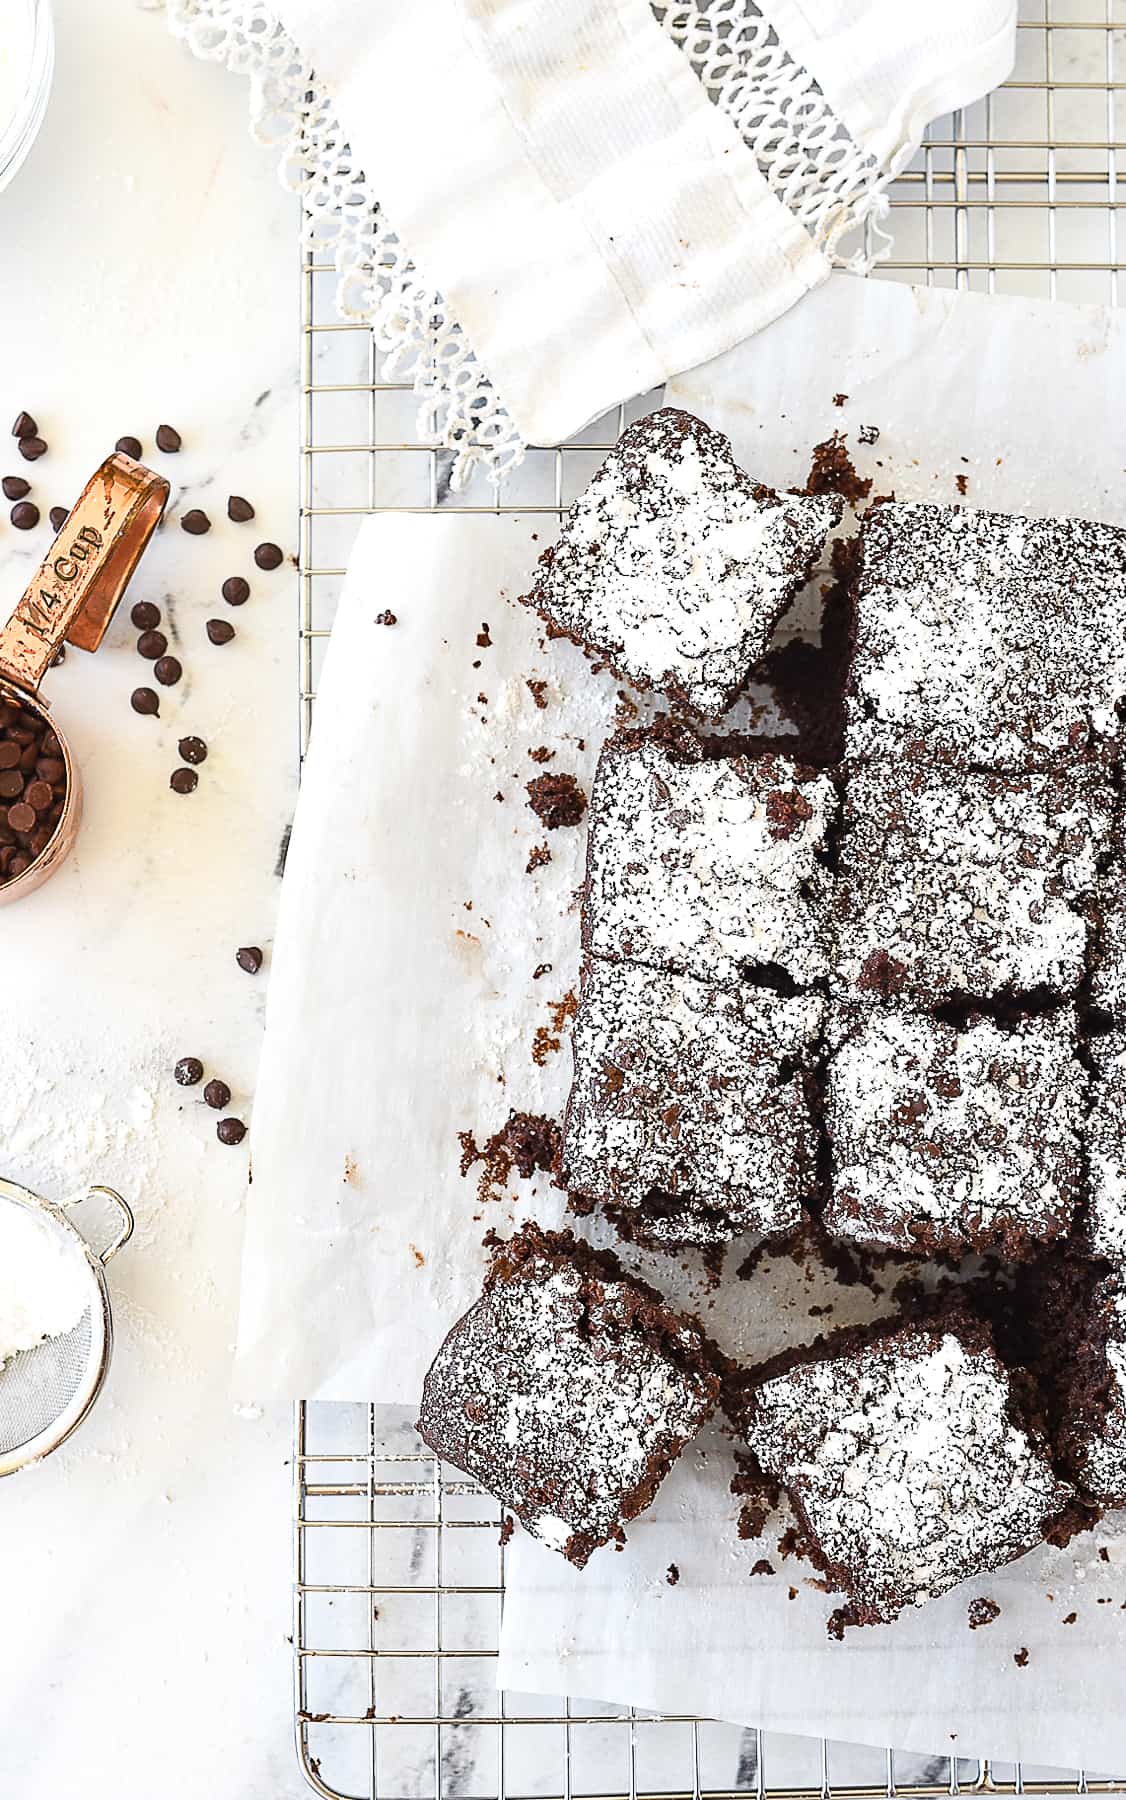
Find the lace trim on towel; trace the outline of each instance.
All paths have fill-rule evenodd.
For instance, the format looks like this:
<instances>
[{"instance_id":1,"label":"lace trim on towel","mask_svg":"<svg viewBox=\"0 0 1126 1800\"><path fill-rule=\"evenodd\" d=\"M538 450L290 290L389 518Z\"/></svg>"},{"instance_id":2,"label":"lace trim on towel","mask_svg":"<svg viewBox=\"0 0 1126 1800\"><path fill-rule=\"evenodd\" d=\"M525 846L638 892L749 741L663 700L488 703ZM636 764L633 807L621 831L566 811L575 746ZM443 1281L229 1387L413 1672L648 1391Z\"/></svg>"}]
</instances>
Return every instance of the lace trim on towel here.
<instances>
[{"instance_id":1,"label":"lace trim on towel","mask_svg":"<svg viewBox=\"0 0 1126 1800\"><path fill-rule=\"evenodd\" d=\"M496 483L522 460L526 447L514 422L440 294L424 281L352 155L326 86L312 74L265 0L166 0L170 27L198 55L249 77L251 131L256 140L279 151L281 180L302 199L304 245L320 256L330 256L338 273L337 306L343 317L371 326L388 375L407 379L420 399L419 432L452 453L451 486L461 488L480 465ZM851 268L867 268L885 249L845 256L837 249L843 236L861 224L884 216L883 171L844 134L812 78L788 56L751 0L698 0L691 6L651 0L653 14L690 61L711 99L727 112L752 150L768 183L831 259Z\"/></svg>"},{"instance_id":2,"label":"lace trim on towel","mask_svg":"<svg viewBox=\"0 0 1126 1800\"><path fill-rule=\"evenodd\" d=\"M351 153L326 86L311 74L297 48L263 0L166 0L170 27L198 55L250 77L250 129L255 139L279 152L282 184L302 197L304 245L320 257L331 257L338 274L337 307L344 318L370 324L388 376L407 379L420 399L419 433L452 453L451 486L461 489L479 464L495 482L522 460L526 445L442 297L423 280Z\"/></svg>"},{"instance_id":3,"label":"lace trim on towel","mask_svg":"<svg viewBox=\"0 0 1126 1800\"><path fill-rule=\"evenodd\" d=\"M794 62L752 0L696 0L691 6L671 0L651 0L651 8L660 24L689 61L711 99L727 113L752 152L769 187L803 225L825 255L838 265L863 273L889 252L891 238L880 226L889 206L882 189L890 174L856 145L835 117L813 77ZM870 224L864 245L846 254L841 247L842 240Z\"/></svg>"}]
</instances>

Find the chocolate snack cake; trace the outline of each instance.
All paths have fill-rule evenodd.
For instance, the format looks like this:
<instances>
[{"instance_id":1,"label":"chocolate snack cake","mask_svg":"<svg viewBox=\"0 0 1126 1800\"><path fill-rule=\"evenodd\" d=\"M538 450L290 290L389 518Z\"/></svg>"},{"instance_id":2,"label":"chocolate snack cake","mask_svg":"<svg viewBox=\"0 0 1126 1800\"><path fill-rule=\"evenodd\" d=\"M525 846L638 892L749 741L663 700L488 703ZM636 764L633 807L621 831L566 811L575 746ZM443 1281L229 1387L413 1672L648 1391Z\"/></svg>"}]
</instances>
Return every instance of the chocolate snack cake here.
<instances>
[{"instance_id":1,"label":"chocolate snack cake","mask_svg":"<svg viewBox=\"0 0 1126 1800\"><path fill-rule=\"evenodd\" d=\"M779 495L739 469L726 436L686 412L663 407L629 427L567 515L556 543L542 554L535 583L523 600L549 623L640 688L655 688L701 717L717 718L730 708L766 651L776 623L806 580L843 508L839 497Z\"/></svg>"},{"instance_id":2,"label":"chocolate snack cake","mask_svg":"<svg viewBox=\"0 0 1126 1800\"><path fill-rule=\"evenodd\" d=\"M783 1487L794 1509L805 1553L846 1603L829 1622L830 1634L840 1635L846 1626L878 1624L1020 1556L1068 1523L1075 1496L1054 1472L1034 1420L1024 1416L1009 1376L995 1353L987 1325L954 1307L944 1320L842 1330L764 1366L740 1404L742 1430L760 1472Z\"/></svg>"},{"instance_id":3,"label":"chocolate snack cake","mask_svg":"<svg viewBox=\"0 0 1126 1800\"><path fill-rule=\"evenodd\" d=\"M594 783L582 926L583 947L592 954L694 976L717 985L737 985L762 978L803 985L828 971L824 907L817 901L826 877L822 860L838 803L832 777L745 740L742 753L733 744L666 727L620 733L603 747Z\"/></svg>"},{"instance_id":4,"label":"chocolate snack cake","mask_svg":"<svg viewBox=\"0 0 1126 1800\"><path fill-rule=\"evenodd\" d=\"M1060 998L1073 994L1085 976L1089 930L1083 909L1093 904L1100 855L1109 843L1115 798L1108 774L1092 763L1062 772L1006 774L890 760L847 764L838 878L830 900L835 924L832 984L843 993L909 994L923 1006L976 998L1026 997L1043 991Z\"/></svg>"},{"instance_id":5,"label":"chocolate snack cake","mask_svg":"<svg viewBox=\"0 0 1126 1800\"><path fill-rule=\"evenodd\" d=\"M1093 1067L1091 1108L1085 1131L1089 1190L1086 1224L1086 1246L1090 1253L1126 1269L1126 1033L1117 1031L1094 1038L1091 1048Z\"/></svg>"},{"instance_id":6,"label":"chocolate snack cake","mask_svg":"<svg viewBox=\"0 0 1126 1800\"><path fill-rule=\"evenodd\" d=\"M625 1275L614 1256L594 1251L568 1233L549 1233L530 1223L508 1242L496 1242L481 1297L450 1331L425 1380L418 1431L436 1455L469 1474L516 1515L530 1532L579 1566L649 1505L676 1458L712 1412L720 1388L700 1327L670 1311L654 1289Z\"/></svg>"},{"instance_id":7,"label":"chocolate snack cake","mask_svg":"<svg viewBox=\"0 0 1126 1800\"><path fill-rule=\"evenodd\" d=\"M911 503L879 505L866 514L862 528L862 569L856 593L856 644L847 697L846 753L855 756L916 754L969 767L1021 770L1058 767L1098 744L1115 744L1118 731L1117 706L1126 699L1126 530L1075 519L1037 520L958 507Z\"/></svg>"},{"instance_id":8,"label":"chocolate snack cake","mask_svg":"<svg viewBox=\"0 0 1126 1800\"><path fill-rule=\"evenodd\" d=\"M748 1232L764 1238L796 1229L815 1182L817 1142L806 1089L824 1004L816 994L790 998L753 988L736 995L693 979L593 957L587 960L572 1040L575 1074L563 1130L562 1176L577 1209L599 1203L615 1217L622 1233L656 1247L713 1246Z\"/></svg>"},{"instance_id":9,"label":"chocolate snack cake","mask_svg":"<svg viewBox=\"0 0 1126 1800\"><path fill-rule=\"evenodd\" d=\"M1004 1025L979 1015L955 1025L893 1002L874 1001L830 1006L825 1121L831 1152L831 1193L823 1217L831 1233L867 1245L929 1255L993 1251L1012 1261L1069 1232L1082 1191L1082 1128L1086 1112L1087 1075L1077 1056L1074 1009Z\"/></svg>"}]
</instances>

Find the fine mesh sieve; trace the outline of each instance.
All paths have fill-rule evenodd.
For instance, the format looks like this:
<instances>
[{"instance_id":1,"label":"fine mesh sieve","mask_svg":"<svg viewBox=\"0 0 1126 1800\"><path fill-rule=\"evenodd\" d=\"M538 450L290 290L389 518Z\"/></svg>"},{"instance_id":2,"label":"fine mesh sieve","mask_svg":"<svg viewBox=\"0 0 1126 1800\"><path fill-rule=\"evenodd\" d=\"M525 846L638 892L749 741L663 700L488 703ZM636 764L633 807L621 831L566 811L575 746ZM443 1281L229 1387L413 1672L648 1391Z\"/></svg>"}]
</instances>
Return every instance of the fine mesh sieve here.
<instances>
[{"instance_id":1,"label":"fine mesh sieve","mask_svg":"<svg viewBox=\"0 0 1126 1800\"><path fill-rule=\"evenodd\" d=\"M112 1353L112 1318L103 1268L131 1237L134 1218L125 1200L111 1188L93 1186L66 1205L100 1196L114 1208L120 1220L116 1234L104 1250L95 1252L63 1208L13 1183L0 1179L0 1207L22 1207L33 1213L44 1231L60 1234L60 1242L70 1254L69 1270L79 1270L88 1296L85 1308L71 1328L13 1355L0 1366L0 1477L43 1458L65 1441L87 1415L103 1385ZM3 1271L6 1279L19 1283L19 1268Z\"/></svg>"}]
</instances>

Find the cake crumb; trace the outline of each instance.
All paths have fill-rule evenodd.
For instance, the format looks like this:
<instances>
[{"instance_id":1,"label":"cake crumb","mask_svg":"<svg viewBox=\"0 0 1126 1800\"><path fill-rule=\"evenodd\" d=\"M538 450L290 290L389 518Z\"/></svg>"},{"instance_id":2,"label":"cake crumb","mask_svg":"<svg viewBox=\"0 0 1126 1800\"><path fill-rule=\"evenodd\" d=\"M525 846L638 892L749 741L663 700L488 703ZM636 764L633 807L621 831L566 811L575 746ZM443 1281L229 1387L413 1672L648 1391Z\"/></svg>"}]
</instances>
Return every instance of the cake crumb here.
<instances>
[{"instance_id":1,"label":"cake crumb","mask_svg":"<svg viewBox=\"0 0 1126 1800\"><path fill-rule=\"evenodd\" d=\"M546 842L533 848L530 853L525 868L525 874L531 874L551 861L551 854Z\"/></svg>"},{"instance_id":2,"label":"cake crumb","mask_svg":"<svg viewBox=\"0 0 1126 1800\"><path fill-rule=\"evenodd\" d=\"M536 707L541 710L545 710L548 704L546 693L548 685L546 679L532 678L526 678L526 685L532 695Z\"/></svg>"},{"instance_id":3,"label":"cake crumb","mask_svg":"<svg viewBox=\"0 0 1126 1800\"><path fill-rule=\"evenodd\" d=\"M492 641L489 631L489 626L487 622L483 622L481 628L476 637L476 646L483 648L492 646Z\"/></svg>"},{"instance_id":4,"label":"cake crumb","mask_svg":"<svg viewBox=\"0 0 1126 1800\"><path fill-rule=\"evenodd\" d=\"M667 1570L666 1579L668 1585L674 1586L679 1582L680 1576L680 1572L678 1566L674 1563L670 1563Z\"/></svg>"},{"instance_id":5,"label":"cake crumb","mask_svg":"<svg viewBox=\"0 0 1126 1800\"><path fill-rule=\"evenodd\" d=\"M344 1158L343 1175L343 1180L348 1186L359 1186L359 1174L357 1162L352 1155L346 1154Z\"/></svg>"},{"instance_id":6,"label":"cake crumb","mask_svg":"<svg viewBox=\"0 0 1126 1800\"><path fill-rule=\"evenodd\" d=\"M415 1266L418 1268L425 1266L425 1258L423 1254L412 1242L408 1246L414 1260Z\"/></svg>"},{"instance_id":7,"label":"cake crumb","mask_svg":"<svg viewBox=\"0 0 1126 1800\"><path fill-rule=\"evenodd\" d=\"M846 448L846 440L841 433L834 432L830 438L814 447L806 484L800 491L809 497L830 494L839 495L852 505L868 497L873 484L871 478L860 478Z\"/></svg>"},{"instance_id":8,"label":"cake crumb","mask_svg":"<svg viewBox=\"0 0 1126 1800\"><path fill-rule=\"evenodd\" d=\"M867 446L874 445L878 441L880 434L879 428L874 425L861 425L858 434L858 442Z\"/></svg>"},{"instance_id":9,"label":"cake crumb","mask_svg":"<svg viewBox=\"0 0 1126 1800\"><path fill-rule=\"evenodd\" d=\"M375 616L375 623L382 626L393 626L397 624L397 616L391 610L383 610Z\"/></svg>"},{"instance_id":10,"label":"cake crumb","mask_svg":"<svg viewBox=\"0 0 1126 1800\"><path fill-rule=\"evenodd\" d=\"M1077 1612L1073 1611L1063 1617L1062 1623L1070 1626L1077 1622Z\"/></svg>"},{"instance_id":11,"label":"cake crumb","mask_svg":"<svg viewBox=\"0 0 1126 1800\"><path fill-rule=\"evenodd\" d=\"M528 756L534 762L541 765L545 764L554 758L556 752L544 745L528 749Z\"/></svg>"},{"instance_id":12,"label":"cake crumb","mask_svg":"<svg viewBox=\"0 0 1126 1800\"><path fill-rule=\"evenodd\" d=\"M478 1147L473 1131L463 1131L457 1134L461 1152L459 1171L465 1177L477 1162L483 1165L476 1190L481 1201L499 1199L507 1187L513 1168L520 1179L529 1180L537 1170L551 1172L555 1167L560 1145L560 1129L556 1122L540 1115L512 1111L503 1126Z\"/></svg>"},{"instance_id":13,"label":"cake crumb","mask_svg":"<svg viewBox=\"0 0 1126 1800\"><path fill-rule=\"evenodd\" d=\"M773 1566L769 1560L765 1558L760 1558L753 1565L750 1572L752 1577L759 1576L770 1576L774 1575L775 1571Z\"/></svg>"},{"instance_id":14,"label":"cake crumb","mask_svg":"<svg viewBox=\"0 0 1126 1800\"><path fill-rule=\"evenodd\" d=\"M529 805L548 830L577 826L585 813L587 803L585 794L574 776L569 774L553 774L538 776L526 784Z\"/></svg>"},{"instance_id":15,"label":"cake crumb","mask_svg":"<svg viewBox=\"0 0 1126 1800\"><path fill-rule=\"evenodd\" d=\"M1029 1661L1029 1650L1025 1647L1023 1647L1015 1654L1013 1659L1017 1666L1023 1668L1027 1666Z\"/></svg>"},{"instance_id":16,"label":"cake crumb","mask_svg":"<svg viewBox=\"0 0 1126 1800\"><path fill-rule=\"evenodd\" d=\"M845 393L836 393L833 397L832 403L834 407L841 408L846 404L849 396Z\"/></svg>"},{"instance_id":17,"label":"cake crumb","mask_svg":"<svg viewBox=\"0 0 1126 1800\"><path fill-rule=\"evenodd\" d=\"M512 1538L515 1527L515 1519L513 1515L507 1514L502 1518L498 1541L501 1548L505 1547Z\"/></svg>"},{"instance_id":18,"label":"cake crumb","mask_svg":"<svg viewBox=\"0 0 1126 1800\"><path fill-rule=\"evenodd\" d=\"M960 496L966 496L968 489L968 479L966 475L960 472L956 475L955 480L956 488Z\"/></svg>"},{"instance_id":19,"label":"cake crumb","mask_svg":"<svg viewBox=\"0 0 1126 1800\"><path fill-rule=\"evenodd\" d=\"M542 963L536 966L531 979L536 980L540 979L546 974L552 972L553 965L549 963Z\"/></svg>"},{"instance_id":20,"label":"cake crumb","mask_svg":"<svg viewBox=\"0 0 1126 1800\"><path fill-rule=\"evenodd\" d=\"M974 1630L991 1625L1001 1615L1001 1608L992 1598L980 1597L970 1601L968 1608L969 1629Z\"/></svg>"}]
</instances>

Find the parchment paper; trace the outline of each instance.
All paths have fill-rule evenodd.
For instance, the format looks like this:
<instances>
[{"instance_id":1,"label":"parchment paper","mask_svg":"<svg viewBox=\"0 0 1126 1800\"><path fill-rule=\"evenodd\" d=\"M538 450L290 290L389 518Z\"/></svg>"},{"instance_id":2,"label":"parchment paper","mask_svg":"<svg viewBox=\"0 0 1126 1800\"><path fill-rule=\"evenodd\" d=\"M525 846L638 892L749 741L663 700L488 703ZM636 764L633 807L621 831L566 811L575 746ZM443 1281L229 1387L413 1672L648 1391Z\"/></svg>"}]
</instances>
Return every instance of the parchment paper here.
<instances>
[{"instance_id":1,"label":"parchment paper","mask_svg":"<svg viewBox=\"0 0 1126 1800\"><path fill-rule=\"evenodd\" d=\"M573 773L587 792L600 740L635 703L569 645L545 641L534 617L512 604L548 534L543 518L384 516L361 534L321 683L313 747L289 859L256 1110L238 1371L241 1392L414 1403L440 1336L478 1290L482 1234L527 1215L559 1219L562 1199L542 1179L512 1183L501 1199L477 1193L479 1165L458 1173L458 1132L484 1139L513 1108L559 1116L569 1076L565 1018L555 1010L575 989L583 830L544 831L526 804L525 783L540 772ZM507 1687L653 1706L909 1749L1126 1766L1126 1725L1119 1717L1126 1592L1117 1530L1033 1557L889 1627L825 1639L830 1599L807 1584L808 1568L778 1559L774 1530L754 1546L735 1539L729 1448L714 1431L683 1460L622 1554L602 1552L581 1576L518 1533L511 1549L500 1676ZM954 500L962 476L968 502L1123 520L1125 332L1111 313L920 291L840 277L755 341L676 385L671 396L730 432L748 469L779 486L803 481L813 444L840 428L877 491ZM710 1290L698 1264L632 1257L675 1301L695 1306L726 1349L750 1356L814 1334L823 1321L810 1310L833 1302L835 1323L880 1307L863 1289L827 1293L821 1280L787 1261L767 1261L745 1282L733 1275L748 1246L730 1251L722 1285ZM971 1635L965 1605L985 1593L1003 1607L998 1622ZM770 713L761 692L747 706L750 724ZM544 844L552 860L526 874L531 851ZM750 1577L760 1556L777 1574Z\"/></svg>"}]
</instances>

